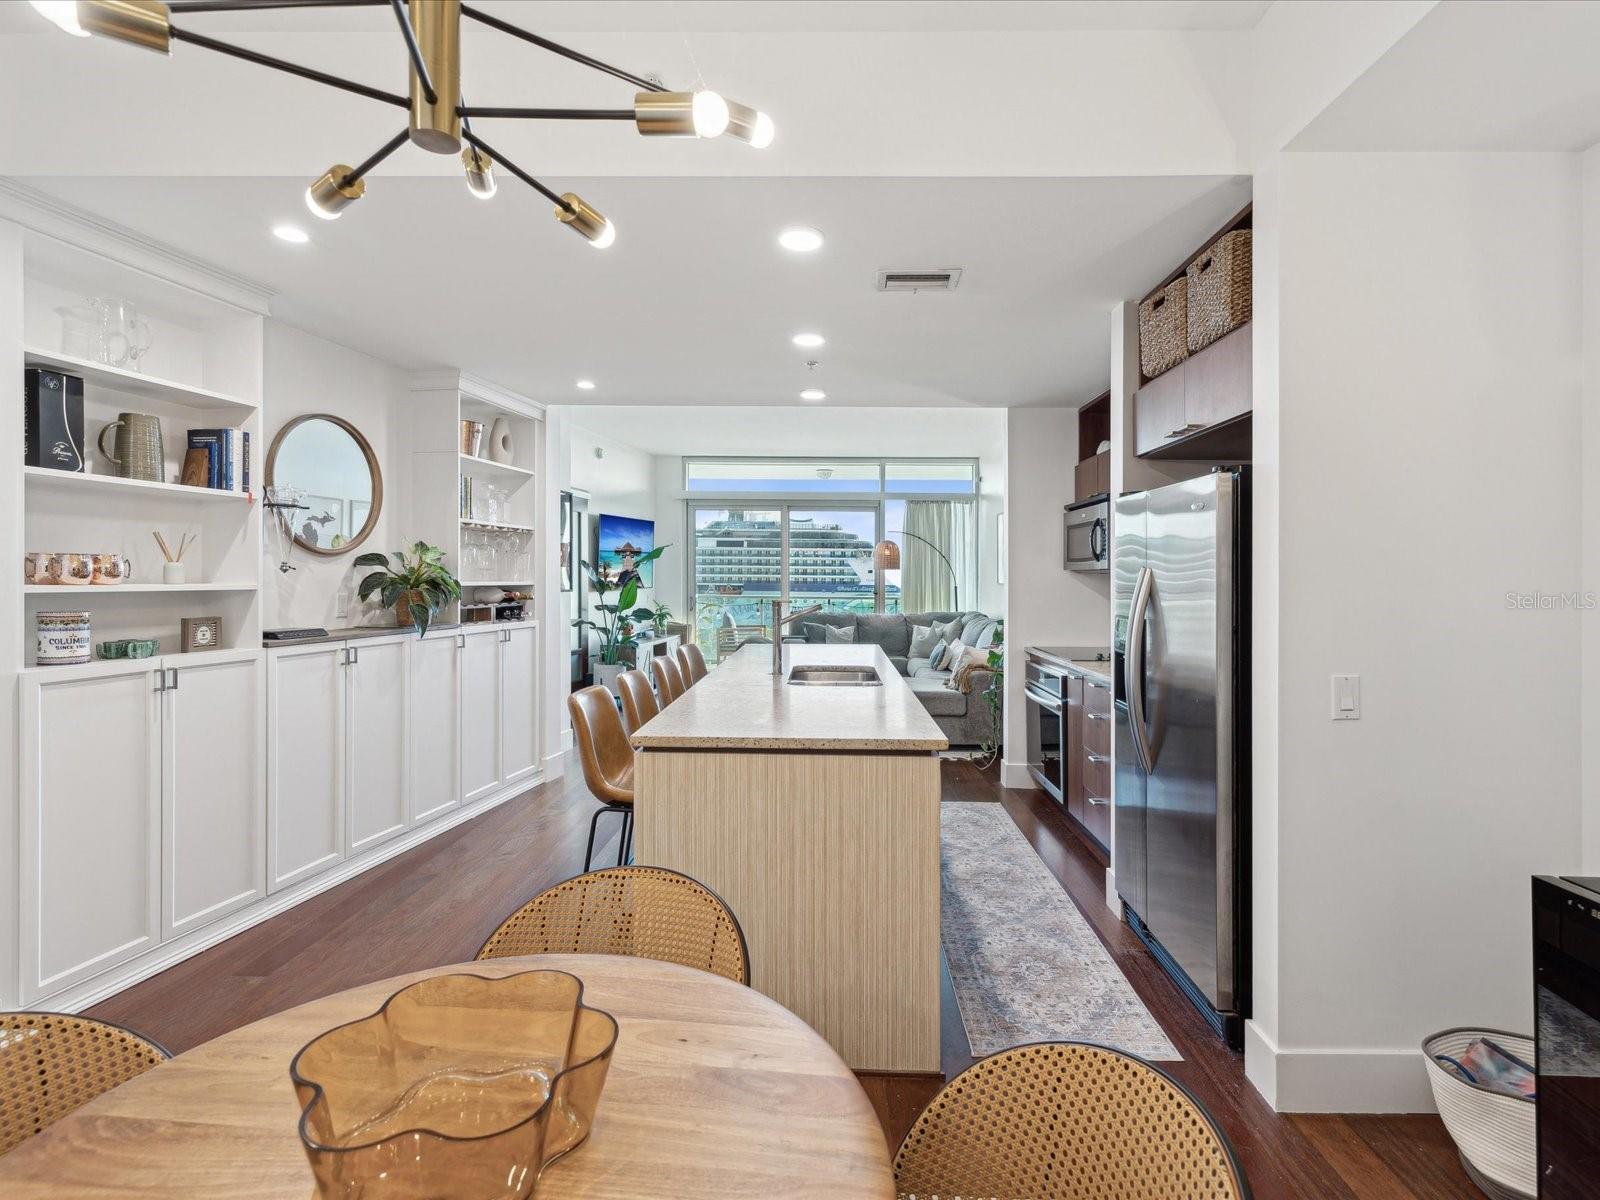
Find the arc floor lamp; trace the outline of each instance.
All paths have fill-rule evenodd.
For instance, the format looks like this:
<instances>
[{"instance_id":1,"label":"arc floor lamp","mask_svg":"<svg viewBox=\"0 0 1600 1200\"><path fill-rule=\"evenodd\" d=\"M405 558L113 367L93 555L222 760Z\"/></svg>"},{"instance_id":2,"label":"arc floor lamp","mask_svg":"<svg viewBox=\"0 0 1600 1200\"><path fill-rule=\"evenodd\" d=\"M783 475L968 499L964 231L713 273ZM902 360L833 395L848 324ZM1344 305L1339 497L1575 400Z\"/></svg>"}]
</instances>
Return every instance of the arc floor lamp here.
<instances>
[{"instance_id":1,"label":"arc floor lamp","mask_svg":"<svg viewBox=\"0 0 1600 1200\"><path fill-rule=\"evenodd\" d=\"M613 224L575 193L558 194L497 152L473 130L472 119L631 121L644 136L712 138L727 135L761 149L772 143L775 129L768 115L707 90L678 92L513 25L460 0L139 0L30 0L31 6L64 31L75 36L99 35L168 55L173 42L182 42L408 110L408 125L358 165L334 164L306 189L306 204L314 215L332 221L365 194L366 175L408 141L432 153L461 156L468 189L485 200L495 195L494 165L500 166L555 204L555 218L601 249L616 239ZM409 59L409 94L404 96L212 38L172 24L171 16L234 11L385 6L392 10ZM463 17L633 85L637 90L632 107L608 109L471 106L462 97L460 27Z\"/></svg>"},{"instance_id":2,"label":"arc floor lamp","mask_svg":"<svg viewBox=\"0 0 1600 1200\"><path fill-rule=\"evenodd\" d=\"M899 544L891 540L886 536L885 540L878 542L874 549L875 565L879 571L898 570L901 566L901 549ZM959 580L950 559L938 546L927 538L900 530L891 530L886 533L911 538L928 546L944 563L951 574L954 610L958 612L962 611L959 601Z\"/></svg>"}]
</instances>

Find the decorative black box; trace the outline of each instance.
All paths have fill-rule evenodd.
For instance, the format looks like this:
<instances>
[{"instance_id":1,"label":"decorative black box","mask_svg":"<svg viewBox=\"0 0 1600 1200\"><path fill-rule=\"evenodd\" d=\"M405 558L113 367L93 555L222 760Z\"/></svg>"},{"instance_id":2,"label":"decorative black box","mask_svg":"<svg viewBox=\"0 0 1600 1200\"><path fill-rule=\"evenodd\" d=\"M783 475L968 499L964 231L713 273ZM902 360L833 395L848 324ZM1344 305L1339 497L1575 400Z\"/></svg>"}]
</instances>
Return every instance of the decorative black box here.
<instances>
[{"instance_id":1,"label":"decorative black box","mask_svg":"<svg viewBox=\"0 0 1600 1200\"><path fill-rule=\"evenodd\" d=\"M25 465L75 472L85 471L84 442L83 380L75 376L40 368L28 368L25 372Z\"/></svg>"}]
</instances>

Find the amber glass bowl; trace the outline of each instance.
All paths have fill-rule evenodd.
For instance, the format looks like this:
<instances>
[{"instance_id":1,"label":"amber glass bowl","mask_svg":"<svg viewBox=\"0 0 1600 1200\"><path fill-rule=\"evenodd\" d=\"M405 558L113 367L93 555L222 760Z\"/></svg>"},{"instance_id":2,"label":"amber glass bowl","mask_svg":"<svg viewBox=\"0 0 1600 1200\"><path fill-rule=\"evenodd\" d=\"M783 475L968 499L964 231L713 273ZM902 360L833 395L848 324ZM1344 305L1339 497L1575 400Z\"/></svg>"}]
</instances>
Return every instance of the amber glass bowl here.
<instances>
[{"instance_id":1,"label":"amber glass bowl","mask_svg":"<svg viewBox=\"0 0 1600 1200\"><path fill-rule=\"evenodd\" d=\"M376 1013L320 1034L297 1053L289 1069L303 1109L298 1130L321 1196L389 1200L454 1196L484 1198L532 1196L543 1168L587 1138L617 1038L618 1026L613 1016L583 1004L583 983L566 971L534 970L499 978L457 973L419 981L393 994Z\"/></svg>"}]
</instances>

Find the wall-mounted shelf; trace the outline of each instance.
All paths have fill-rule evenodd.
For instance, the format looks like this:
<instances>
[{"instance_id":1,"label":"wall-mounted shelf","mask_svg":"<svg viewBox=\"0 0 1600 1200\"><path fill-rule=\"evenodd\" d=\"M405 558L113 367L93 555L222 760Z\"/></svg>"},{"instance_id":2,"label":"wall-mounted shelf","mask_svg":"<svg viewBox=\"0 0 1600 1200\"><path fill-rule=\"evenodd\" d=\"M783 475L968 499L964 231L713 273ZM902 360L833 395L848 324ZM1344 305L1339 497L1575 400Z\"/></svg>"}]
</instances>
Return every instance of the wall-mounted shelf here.
<instances>
[{"instance_id":1,"label":"wall-mounted shelf","mask_svg":"<svg viewBox=\"0 0 1600 1200\"><path fill-rule=\"evenodd\" d=\"M460 522L463 527L494 532L509 532L530 534L534 532L534 526L513 524L487 522L463 517Z\"/></svg>"},{"instance_id":2,"label":"wall-mounted shelf","mask_svg":"<svg viewBox=\"0 0 1600 1200\"><path fill-rule=\"evenodd\" d=\"M131 594L146 595L158 593L249 592L259 590L256 583L199 582L175 585L155 583L128 583L112 585L70 585L30 584L23 586L24 593L30 595L59 595L65 598L95 599L116 594Z\"/></svg>"},{"instance_id":3,"label":"wall-mounted shelf","mask_svg":"<svg viewBox=\"0 0 1600 1200\"><path fill-rule=\"evenodd\" d=\"M463 453L460 456L462 473L467 476L493 480L514 490L535 477L535 471L513 465L502 463Z\"/></svg>"},{"instance_id":4,"label":"wall-mounted shelf","mask_svg":"<svg viewBox=\"0 0 1600 1200\"><path fill-rule=\"evenodd\" d=\"M162 482L140 480L114 476L62 471L41 467L23 467L27 486L63 488L74 491L99 490L129 494L140 493L152 496L211 501L249 501L248 493Z\"/></svg>"},{"instance_id":5,"label":"wall-mounted shelf","mask_svg":"<svg viewBox=\"0 0 1600 1200\"><path fill-rule=\"evenodd\" d=\"M258 405L235 396L104 364L31 347L24 350L25 364L82 376L86 383L198 410L232 410L242 417L257 410Z\"/></svg>"}]
</instances>

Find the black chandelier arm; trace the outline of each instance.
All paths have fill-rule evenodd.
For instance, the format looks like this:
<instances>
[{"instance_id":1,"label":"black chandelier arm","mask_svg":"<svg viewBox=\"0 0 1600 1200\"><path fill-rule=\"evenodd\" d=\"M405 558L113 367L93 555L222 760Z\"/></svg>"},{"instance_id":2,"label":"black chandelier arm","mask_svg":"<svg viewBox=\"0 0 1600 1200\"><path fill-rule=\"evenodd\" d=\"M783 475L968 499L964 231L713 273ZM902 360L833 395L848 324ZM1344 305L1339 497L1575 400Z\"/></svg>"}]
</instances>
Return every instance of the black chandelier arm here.
<instances>
[{"instance_id":1,"label":"black chandelier arm","mask_svg":"<svg viewBox=\"0 0 1600 1200\"><path fill-rule=\"evenodd\" d=\"M508 171L551 201L559 208L569 213L573 211L572 206L560 196L510 161L469 130L463 127L463 136L466 141Z\"/></svg>"},{"instance_id":2,"label":"black chandelier arm","mask_svg":"<svg viewBox=\"0 0 1600 1200\"><path fill-rule=\"evenodd\" d=\"M468 4L462 3L461 14L491 27L571 60L631 83L643 90L662 93L668 89L660 85L508 23Z\"/></svg>"},{"instance_id":3,"label":"black chandelier arm","mask_svg":"<svg viewBox=\"0 0 1600 1200\"><path fill-rule=\"evenodd\" d=\"M174 13L201 13L325 7L375 7L384 4L387 0L169 0L168 9Z\"/></svg>"},{"instance_id":4,"label":"black chandelier arm","mask_svg":"<svg viewBox=\"0 0 1600 1200\"><path fill-rule=\"evenodd\" d=\"M410 101L405 97L319 71L189 31L172 25L168 30L172 40L188 43L257 64L403 108L410 108Z\"/></svg>"},{"instance_id":5,"label":"black chandelier arm","mask_svg":"<svg viewBox=\"0 0 1600 1200\"><path fill-rule=\"evenodd\" d=\"M472 106L463 105L458 108L458 113L465 119L476 117L487 119L507 118L512 119L560 120L606 120L631 121L635 119L635 112L631 109L597 109Z\"/></svg>"},{"instance_id":6,"label":"black chandelier arm","mask_svg":"<svg viewBox=\"0 0 1600 1200\"><path fill-rule=\"evenodd\" d=\"M404 128L364 161L357 166L347 175L336 181L341 186L347 187L362 178L409 140L409 128Z\"/></svg>"},{"instance_id":7,"label":"black chandelier arm","mask_svg":"<svg viewBox=\"0 0 1600 1200\"><path fill-rule=\"evenodd\" d=\"M407 47L418 82L428 104L433 105L437 103L437 95L429 74L420 46L417 41L414 29L402 0L390 0L391 7L397 20Z\"/></svg>"}]
</instances>

